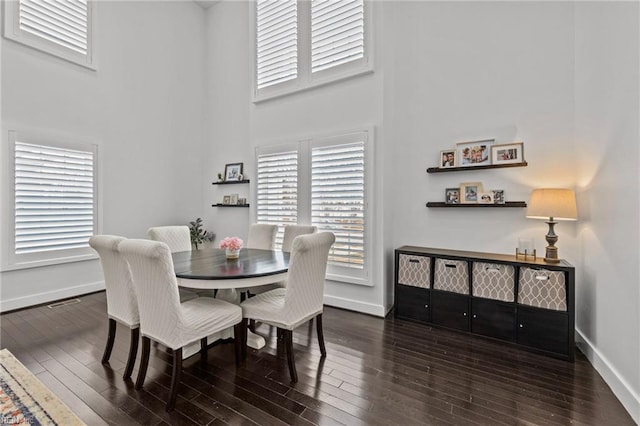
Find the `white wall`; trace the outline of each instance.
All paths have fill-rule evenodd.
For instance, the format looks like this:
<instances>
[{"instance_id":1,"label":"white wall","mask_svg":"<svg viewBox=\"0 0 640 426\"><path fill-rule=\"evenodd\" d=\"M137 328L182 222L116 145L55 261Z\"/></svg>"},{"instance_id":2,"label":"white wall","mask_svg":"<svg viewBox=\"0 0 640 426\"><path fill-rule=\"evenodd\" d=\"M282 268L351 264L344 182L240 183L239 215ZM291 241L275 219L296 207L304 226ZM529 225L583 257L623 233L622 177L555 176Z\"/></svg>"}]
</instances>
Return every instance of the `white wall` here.
<instances>
[{"instance_id":1,"label":"white wall","mask_svg":"<svg viewBox=\"0 0 640 426\"><path fill-rule=\"evenodd\" d=\"M201 149L203 140L204 72L204 16L201 8L191 2L98 2L95 36L95 50L98 60L98 71L93 72L2 38L1 74L2 104L2 143L7 145L7 130L15 127L73 135L99 145L102 232L134 237L145 237L147 228L154 225L186 223L201 214L202 174ZM0 273L2 281L2 310L13 309L103 288L101 271L97 260L63 265ZM2 169L6 170L9 159L3 158Z\"/></svg>"},{"instance_id":2,"label":"white wall","mask_svg":"<svg viewBox=\"0 0 640 426\"><path fill-rule=\"evenodd\" d=\"M637 3L580 3L576 5L575 30L575 107L576 141L580 166L578 183L580 265L577 286L577 327L581 349L589 358L636 420L640 424L640 294L638 257L640 242L640 191L639 178L640 100L640 53L639 36L640 9Z\"/></svg>"}]
</instances>

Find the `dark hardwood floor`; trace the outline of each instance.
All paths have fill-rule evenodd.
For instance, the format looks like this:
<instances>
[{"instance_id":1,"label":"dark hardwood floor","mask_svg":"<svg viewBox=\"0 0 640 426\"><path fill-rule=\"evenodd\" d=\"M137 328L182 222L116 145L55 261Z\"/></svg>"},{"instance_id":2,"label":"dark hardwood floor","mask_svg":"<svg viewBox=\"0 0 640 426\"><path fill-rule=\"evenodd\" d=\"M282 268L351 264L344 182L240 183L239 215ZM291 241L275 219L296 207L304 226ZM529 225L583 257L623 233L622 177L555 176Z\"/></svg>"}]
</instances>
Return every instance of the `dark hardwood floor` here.
<instances>
[{"instance_id":1,"label":"dark hardwood floor","mask_svg":"<svg viewBox=\"0 0 640 426\"><path fill-rule=\"evenodd\" d=\"M153 347L144 390L137 391L121 378L128 354L129 331L119 325L109 366L100 363L108 329L105 294L101 292L81 297L81 303L51 309L43 306L8 313L0 316L2 348L7 348L89 425L111 424L120 425L222 425L343 424L347 425L508 424L543 425L587 424L594 425L631 425L635 424L600 376L579 352L572 363L526 352L501 343L391 318L383 319L327 307L324 313L324 332L328 356L321 359L314 327L302 326L293 333L299 383L290 384L284 350L277 342L275 330L263 325L256 330L267 338L267 346L260 351L250 350L245 366L235 368L233 344L219 344L210 349L208 365L200 366L198 355L184 361L185 369L175 412L168 414L164 408L170 382L171 359L161 346Z\"/></svg>"}]
</instances>

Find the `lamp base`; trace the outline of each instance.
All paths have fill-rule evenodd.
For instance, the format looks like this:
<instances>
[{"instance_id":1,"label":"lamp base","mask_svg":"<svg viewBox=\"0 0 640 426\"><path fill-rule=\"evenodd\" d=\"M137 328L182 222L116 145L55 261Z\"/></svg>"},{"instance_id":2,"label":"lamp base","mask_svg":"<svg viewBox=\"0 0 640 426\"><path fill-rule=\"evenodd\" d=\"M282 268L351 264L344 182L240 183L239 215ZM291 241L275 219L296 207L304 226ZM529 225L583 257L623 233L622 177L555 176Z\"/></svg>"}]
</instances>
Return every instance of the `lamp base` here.
<instances>
[{"instance_id":1,"label":"lamp base","mask_svg":"<svg viewBox=\"0 0 640 426\"><path fill-rule=\"evenodd\" d=\"M558 249L553 245L557 242L558 238L554 231L554 227L557 222L553 221L552 216L549 221L545 222L549 225L549 230L546 236L546 240L549 245L546 248L546 252L545 256L544 261L548 263L560 263L560 259L558 257Z\"/></svg>"},{"instance_id":2,"label":"lamp base","mask_svg":"<svg viewBox=\"0 0 640 426\"><path fill-rule=\"evenodd\" d=\"M553 246L547 246L546 249L546 253L544 259L545 262L550 263L560 263L560 259L558 257L558 251L557 247Z\"/></svg>"}]
</instances>

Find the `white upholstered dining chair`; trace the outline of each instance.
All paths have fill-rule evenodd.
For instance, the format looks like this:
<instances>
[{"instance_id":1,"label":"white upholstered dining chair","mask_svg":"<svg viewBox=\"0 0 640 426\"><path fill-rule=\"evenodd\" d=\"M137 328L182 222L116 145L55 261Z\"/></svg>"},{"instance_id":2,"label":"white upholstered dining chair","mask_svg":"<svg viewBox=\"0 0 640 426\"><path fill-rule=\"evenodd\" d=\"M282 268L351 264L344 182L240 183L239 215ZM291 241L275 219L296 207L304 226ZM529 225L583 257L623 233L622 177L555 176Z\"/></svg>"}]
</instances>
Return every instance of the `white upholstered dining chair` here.
<instances>
[{"instance_id":1,"label":"white upholstered dining chair","mask_svg":"<svg viewBox=\"0 0 640 426\"><path fill-rule=\"evenodd\" d=\"M89 244L99 255L104 275L107 301L107 310L109 321L108 338L101 361L104 365L109 361L116 335L116 321L131 329L129 354L123 377L126 381L131 376L137 353L139 337L139 328L140 324L138 306L133 286L131 274L127 263L118 250L118 244L126 238L109 235L94 235L89 240Z\"/></svg>"},{"instance_id":2,"label":"white upholstered dining chair","mask_svg":"<svg viewBox=\"0 0 640 426\"><path fill-rule=\"evenodd\" d=\"M297 236L302 235L315 233L317 230L317 226L305 225L286 225L284 228L284 233L282 247L282 251L287 252L291 252L293 241Z\"/></svg>"},{"instance_id":3,"label":"white upholstered dining chair","mask_svg":"<svg viewBox=\"0 0 640 426\"><path fill-rule=\"evenodd\" d=\"M276 327L282 332L285 342L290 375L292 382L297 382L297 376L293 351L292 331L301 324L315 317L319 344L322 357L326 357L322 326L323 299L326 270L329 250L336 238L331 232L322 232L306 235L298 236L293 242L286 287L273 290L257 295L244 301L241 305L243 312L243 336L246 336L247 319L253 319ZM246 354L246 342L243 342L243 354Z\"/></svg>"},{"instance_id":4,"label":"white upholstered dining chair","mask_svg":"<svg viewBox=\"0 0 640 426\"><path fill-rule=\"evenodd\" d=\"M147 232L150 238L155 241L160 241L166 243L169 247L171 253L185 251L189 251L192 249L190 233L188 226L161 226L149 228Z\"/></svg>"},{"instance_id":5,"label":"white upholstered dining chair","mask_svg":"<svg viewBox=\"0 0 640 426\"><path fill-rule=\"evenodd\" d=\"M275 240L278 229L278 225L262 224L252 224L250 227L246 244L246 248L251 249L258 249L273 250L275 246Z\"/></svg>"},{"instance_id":6,"label":"white upholstered dining chair","mask_svg":"<svg viewBox=\"0 0 640 426\"><path fill-rule=\"evenodd\" d=\"M174 409L182 370L183 347L199 341L201 345L200 353L204 363L206 362L207 346L207 336L214 334L233 326L236 345L236 364L240 363L241 358L242 326L241 328L242 311L239 306L220 300L207 297L200 297L180 304L177 282L169 248L165 243L146 240L125 240L119 243L119 249L127 261L131 271L140 314L140 332L142 336L142 353L139 371L135 387L139 390L143 385L150 356L150 341L153 340L168 347L173 354L172 380L166 408L168 412Z\"/></svg>"}]
</instances>

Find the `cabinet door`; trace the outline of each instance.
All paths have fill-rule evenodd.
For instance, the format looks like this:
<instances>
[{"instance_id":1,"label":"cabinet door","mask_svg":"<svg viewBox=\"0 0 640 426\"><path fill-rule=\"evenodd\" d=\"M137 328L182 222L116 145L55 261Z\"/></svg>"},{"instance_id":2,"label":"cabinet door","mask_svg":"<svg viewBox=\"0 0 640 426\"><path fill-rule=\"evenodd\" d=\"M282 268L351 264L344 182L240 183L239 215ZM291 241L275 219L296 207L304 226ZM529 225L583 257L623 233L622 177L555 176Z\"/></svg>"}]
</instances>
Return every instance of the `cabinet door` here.
<instances>
[{"instance_id":1,"label":"cabinet door","mask_svg":"<svg viewBox=\"0 0 640 426\"><path fill-rule=\"evenodd\" d=\"M526 346L564 355L569 356L569 332L574 332L568 329L569 319L567 313L518 306L517 321L517 343Z\"/></svg>"},{"instance_id":2,"label":"cabinet door","mask_svg":"<svg viewBox=\"0 0 640 426\"><path fill-rule=\"evenodd\" d=\"M507 341L515 341L515 305L487 299L476 298L472 300L472 307L471 330L475 333Z\"/></svg>"},{"instance_id":3,"label":"cabinet door","mask_svg":"<svg viewBox=\"0 0 640 426\"><path fill-rule=\"evenodd\" d=\"M412 319L426 322L430 322L430 291L426 289L417 287L402 285L398 285L396 295L397 299L396 304L396 317Z\"/></svg>"},{"instance_id":4,"label":"cabinet door","mask_svg":"<svg viewBox=\"0 0 640 426\"><path fill-rule=\"evenodd\" d=\"M432 303L431 309L432 313L432 323L454 329L465 331L469 331L469 300L468 296L447 292L437 291L433 290L431 295Z\"/></svg>"}]
</instances>

